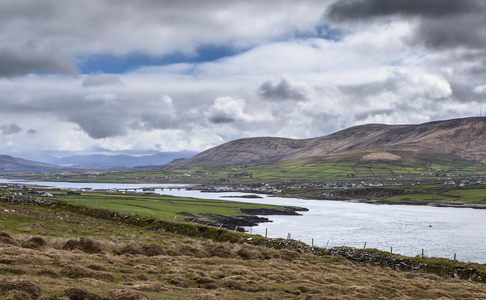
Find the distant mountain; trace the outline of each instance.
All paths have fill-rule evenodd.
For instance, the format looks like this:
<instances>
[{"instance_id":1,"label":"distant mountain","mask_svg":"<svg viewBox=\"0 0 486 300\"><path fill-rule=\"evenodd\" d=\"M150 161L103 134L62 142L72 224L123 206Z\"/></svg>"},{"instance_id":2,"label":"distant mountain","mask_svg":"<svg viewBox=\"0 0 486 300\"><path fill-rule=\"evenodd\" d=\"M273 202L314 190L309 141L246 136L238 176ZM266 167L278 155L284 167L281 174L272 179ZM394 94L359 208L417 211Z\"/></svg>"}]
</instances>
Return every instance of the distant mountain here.
<instances>
[{"instance_id":1,"label":"distant mountain","mask_svg":"<svg viewBox=\"0 0 486 300\"><path fill-rule=\"evenodd\" d=\"M5 173L36 172L51 171L55 171L59 169L57 166L49 164L41 163L29 160L14 157L6 155L0 155L0 173Z\"/></svg>"},{"instance_id":2,"label":"distant mountain","mask_svg":"<svg viewBox=\"0 0 486 300\"><path fill-rule=\"evenodd\" d=\"M339 156L342 160L346 155L359 156L364 160L399 160L404 153L411 153L415 157L437 155L444 155L477 163L486 163L486 117L481 117L468 118L439 121L416 125L393 125L371 124L352 127L326 136L315 138L298 140L292 139L268 137L260 137L235 140L210 149L188 159L171 163L168 167L177 168L183 168L197 166L212 166L239 165L306 158L313 157Z\"/></svg>"},{"instance_id":3,"label":"distant mountain","mask_svg":"<svg viewBox=\"0 0 486 300\"><path fill-rule=\"evenodd\" d=\"M197 153L185 151L186 152L163 152L151 155L140 156L122 155L105 155L97 154L84 156L80 155L61 157L60 158L48 155L36 156L30 156L35 160L43 163L52 164L65 167L80 169L85 169L122 168L126 168L150 166L163 165L178 159L183 159L194 155Z\"/></svg>"}]
</instances>

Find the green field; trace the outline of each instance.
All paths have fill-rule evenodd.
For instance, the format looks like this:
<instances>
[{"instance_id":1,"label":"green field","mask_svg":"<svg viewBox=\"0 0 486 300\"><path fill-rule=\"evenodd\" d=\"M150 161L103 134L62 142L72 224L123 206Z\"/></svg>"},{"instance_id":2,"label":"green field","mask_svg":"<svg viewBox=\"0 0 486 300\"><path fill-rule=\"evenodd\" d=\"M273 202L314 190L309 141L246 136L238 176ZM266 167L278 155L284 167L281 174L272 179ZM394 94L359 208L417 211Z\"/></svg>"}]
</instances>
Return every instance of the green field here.
<instances>
[{"instance_id":1,"label":"green field","mask_svg":"<svg viewBox=\"0 0 486 300\"><path fill-rule=\"evenodd\" d=\"M48 190L53 194L53 198L42 198L35 195L22 196L12 194L6 191L0 191L0 197L14 197L17 199L34 199L64 202L71 205L86 207L92 209L102 209L116 212L121 215L147 217L157 219L182 220L233 229L237 226L251 226L260 221L257 217L252 214L245 213L245 210L270 212L276 214L294 212L294 209L284 206L247 203L234 201L200 199L185 197L178 197L163 195L137 193L133 192L129 193L90 192L74 193L69 193L63 190ZM27 195L27 187L22 193ZM39 191L34 186L33 191Z\"/></svg>"},{"instance_id":2,"label":"green field","mask_svg":"<svg viewBox=\"0 0 486 300\"><path fill-rule=\"evenodd\" d=\"M80 204L91 207L107 209L143 215L172 219L175 217L180 218L191 218L180 213L187 212L201 214L215 214L227 216L239 216L244 215L239 209L259 209L263 208L270 209L280 209L281 207L277 206L256 204L219 200L208 200L202 199L143 194L137 193L120 194L110 193L83 193L80 195L68 196L64 193L56 195L56 198L73 204Z\"/></svg>"}]
</instances>

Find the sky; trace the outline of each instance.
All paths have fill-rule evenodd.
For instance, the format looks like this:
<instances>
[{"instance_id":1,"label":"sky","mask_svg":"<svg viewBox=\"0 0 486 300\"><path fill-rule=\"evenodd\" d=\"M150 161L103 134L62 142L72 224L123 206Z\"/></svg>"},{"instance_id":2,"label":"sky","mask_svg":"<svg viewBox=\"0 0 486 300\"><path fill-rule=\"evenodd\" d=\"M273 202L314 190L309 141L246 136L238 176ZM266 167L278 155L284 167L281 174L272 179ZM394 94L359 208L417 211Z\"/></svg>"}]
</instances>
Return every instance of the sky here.
<instances>
[{"instance_id":1,"label":"sky","mask_svg":"<svg viewBox=\"0 0 486 300\"><path fill-rule=\"evenodd\" d=\"M417 124L432 121L481 115L486 107L486 2L479 0L343 0L339 1L287 0L188 0L184 1L162 0L1 0L0 5L0 154L19 155L26 153L40 153L64 156L71 154L146 154L158 152L201 151L238 138L270 136L302 139L323 136L352 126L371 123L396 124Z\"/></svg>"}]
</instances>

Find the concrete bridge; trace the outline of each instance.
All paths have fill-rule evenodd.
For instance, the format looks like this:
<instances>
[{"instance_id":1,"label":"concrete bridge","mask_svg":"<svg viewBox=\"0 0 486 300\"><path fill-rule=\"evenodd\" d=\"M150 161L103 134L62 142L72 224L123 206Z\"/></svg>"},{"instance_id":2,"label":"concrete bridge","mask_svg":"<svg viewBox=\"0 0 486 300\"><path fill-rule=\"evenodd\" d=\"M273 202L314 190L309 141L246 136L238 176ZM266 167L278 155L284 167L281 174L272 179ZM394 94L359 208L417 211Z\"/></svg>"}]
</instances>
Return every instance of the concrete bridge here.
<instances>
[{"instance_id":1,"label":"concrete bridge","mask_svg":"<svg viewBox=\"0 0 486 300\"><path fill-rule=\"evenodd\" d=\"M165 187L154 187L134 188L119 188L117 189L118 191L133 192L141 191L146 192L151 192L169 190L186 190L186 187L176 186L169 186Z\"/></svg>"}]
</instances>

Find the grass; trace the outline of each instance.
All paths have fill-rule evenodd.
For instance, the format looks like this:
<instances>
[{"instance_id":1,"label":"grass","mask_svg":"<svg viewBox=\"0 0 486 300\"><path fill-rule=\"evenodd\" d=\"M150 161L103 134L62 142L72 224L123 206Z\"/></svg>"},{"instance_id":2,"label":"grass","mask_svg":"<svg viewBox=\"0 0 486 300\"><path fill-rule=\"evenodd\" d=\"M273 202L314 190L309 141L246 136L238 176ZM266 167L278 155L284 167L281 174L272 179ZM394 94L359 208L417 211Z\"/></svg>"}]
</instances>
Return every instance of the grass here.
<instances>
[{"instance_id":1,"label":"grass","mask_svg":"<svg viewBox=\"0 0 486 300\"><path fill-rule=\"evenodd\" d=\"M486 298L484 283L451 278L418 272L401 271L391 268L353 262L341 255L331 256L298 252L286 247L279 250L271 246L255 245L243 242L248 235L221 230L239 238L229 242L177 234L170 230L162 231L117 220L91 217L84 213L75 212L60 205L52 207L20 206L2 203L3 208L14 209L16 213L0 214L0 238L0 296L9 299L32 299L74 299L78 298L99 299L310 299L351 299L462 298ZM68 250L65 246L71 241L80 242L82 237L91 247ZM40 237L46 245L29 244L33 237ZM423 263L433 265L438 263L433 259L421 259ZM156 254L143 249L160 249ZM205 226L188 224L201 229ZM444 266L455 262L443 261ZM23 226L17 226L20 219Z\"/></svg>"},{"instance_id":2,"label":"grass","mask_svg":"<svg viewBox=\"0 0 486 300\"><path fill-rule=\"evenodd\" d=\"M73 203L82 204L93 207L97 207L120 211L135 212L144 215L153 215L164 218L190 218L180 213L185 212L201 213L205 214L209 213L230 216L243 216L239 209L257 209L261 208L274 209L281 209L281 207L277 206L246 203L220 200L210 200L168 196L140 194L140 193L117 194L111 193L83 193L77 196L68 196L64 193L56 196L58 198Z\"/></svg>"}]
</instances>

